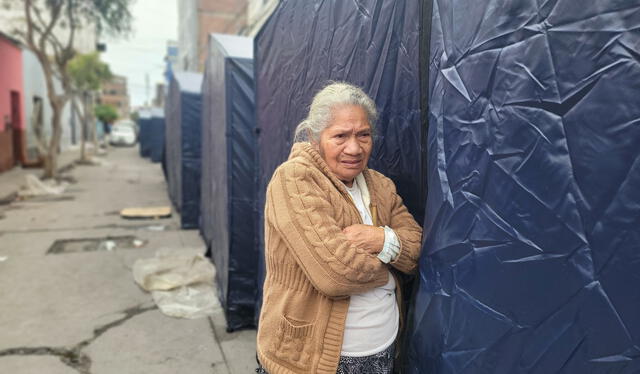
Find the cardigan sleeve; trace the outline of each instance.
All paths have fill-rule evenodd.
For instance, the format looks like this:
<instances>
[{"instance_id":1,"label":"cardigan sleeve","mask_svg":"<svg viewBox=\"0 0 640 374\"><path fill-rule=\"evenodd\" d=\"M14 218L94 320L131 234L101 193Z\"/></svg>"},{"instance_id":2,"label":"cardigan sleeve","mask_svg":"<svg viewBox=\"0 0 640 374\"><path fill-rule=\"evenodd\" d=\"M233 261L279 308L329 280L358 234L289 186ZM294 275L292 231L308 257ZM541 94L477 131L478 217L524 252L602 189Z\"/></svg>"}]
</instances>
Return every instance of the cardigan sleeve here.
<instances>
[{"instance_id":1,"label":"cardigan sleeve","mask_svg":"<svg viewBox=\"0 0 640 374\"><path fill-rule=\"evenodd\" d=\"M283 240L308 279L319 292L329 297L342 297L362 292L383 285L387 282L389 273L385 265L375 256L350 244L339 225L335 215L336 211L328 199L327 195L316 181L320 173L304 164L290 163L276 171L269 185L267 193L267 202L269 213L266 218Z\"/></svg>"},{"instance_id":2,"label":"cardigan sleeve","mask_svg":"<svg viewBox=\"0 0 640 374\"><path fill-rule=\"evenodd\" d=\"M389 179L384 176L385 184L384 191L389 194L386 201L391 201L391 215L389 227L394 231L400 243L400 251L397 257L388 264L392 266L403 273L412 274L416 272L417 264L420 255L421 245L422 230L404 204L401 197L397 194L395 184Z\"/></svg>"}]
</instances>

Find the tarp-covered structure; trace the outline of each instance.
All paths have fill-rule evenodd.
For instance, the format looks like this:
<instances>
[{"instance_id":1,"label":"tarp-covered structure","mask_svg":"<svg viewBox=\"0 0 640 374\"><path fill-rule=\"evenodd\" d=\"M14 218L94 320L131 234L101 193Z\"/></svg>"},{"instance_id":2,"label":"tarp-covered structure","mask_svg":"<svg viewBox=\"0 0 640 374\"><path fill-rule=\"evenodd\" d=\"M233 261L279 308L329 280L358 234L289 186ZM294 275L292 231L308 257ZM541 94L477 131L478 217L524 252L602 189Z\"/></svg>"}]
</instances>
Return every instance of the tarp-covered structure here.
<instances>
[{"instance_id":1,"label":"tarp-covered structure","mask_svg":"<svg viewBox=\"0 0 640 374\"><path fill-rule=\"evenodd\" d=\"M147 134L149 143L149 155L151 162L158 163L162 162L164 156L165 136L165 119L164 108L154 107L150 109L151 116L149 130Z\"/></svg>"},{"instance_id":2,"label":"tarp-covered structure","mask_svg":"<svg viewBox=\"0 0 640 374\"><path fill-rule=\"evenodd\" d=\"M421 122L419 66L420 4L419 0L375 1L310 0L306 1L283 0L255 38L256 64L257 116L259 127L260 170L259 174L260 206L264 207L264 193L274 170L287 158L291 147L295 128L306 116L313 96L331 80L346 81L360 86L375 100L379 113L376 136L369 166L392 178L409 209L421 223L425 194L423 181L425 172L422 166L424 148L421 139L426 139Z\"/></svg>"},{"instance_id":3,"label":"tarp-covered structure","mask_svg":"<svg viewBox=\"0 0 640 374\"><path fill-rule=\"evenodd\" d=\"M514 374L549 373L640 373L640 164L640 1L513 1L479 0L471 2L432 1L432 16L424 21L432 25L430 55L423 68L429 77L428 183L429 188L419 282L410 324L409 373L451 374L470 373Z\"/></svg>"},{"instance_id":4,"label":"tarp-covered structure","mask_svg":"<svg viewBox=\"0 0 640 374\"><path fill-rule=\"evenodd\" d=\"M151 153L151 137L152 129L151 118L151 113L150 109L142 109L138 111L139 115L137 122L139 130L138 136L138 140L140 155L142 157L150 157Z\"/></svg>"},{"instance_id":5,"label":"tarp-covered structure","mask_svg":"<svg viewBox=\"0 0 640 374\"><path fill-rule=\"evenodd\" d=\"M197 228L199 224L200 209L201 143L201 109L202 105L201 94L203 75L198 73L186 72L175 72L170 83L165 108L166 119L165 128L165 149L166 171L169 195L176 209L180 214L182 228Z\"/></svg>"},{"instance_id":6,"label":"tarp-covered structure","mask_svg":"<svg viewBox=\"0 0 640 374\"><path fill-rule=\"evenodd\" d=\"M229 330L253 326L257 283L256 279L258 256L256 236L256 177L257 173L256 154L255 96L253 68L253 44L250 38L212 33L209 38L207 59L203 86L202 141L201 231L217 269L216 275L220 298L225 311Z\"/></svg>"}]
</instances>

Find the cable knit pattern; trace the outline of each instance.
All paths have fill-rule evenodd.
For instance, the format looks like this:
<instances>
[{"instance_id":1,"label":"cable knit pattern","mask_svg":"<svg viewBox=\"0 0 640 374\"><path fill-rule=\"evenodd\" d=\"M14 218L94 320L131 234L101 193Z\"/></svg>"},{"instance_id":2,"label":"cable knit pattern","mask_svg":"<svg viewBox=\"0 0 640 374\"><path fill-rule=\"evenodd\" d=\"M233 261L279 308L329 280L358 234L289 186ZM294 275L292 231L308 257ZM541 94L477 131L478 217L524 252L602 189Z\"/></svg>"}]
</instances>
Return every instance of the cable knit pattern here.
<instances>
[{"instance_id":1,"label":"cable knit pattern","mask_svg":"<svg viewBox=\"0 0 640 374\"><path fill-rule=\"evenodd\" d=\"M383 263L375 256L351 244L342 232L342 228L362 222L360 216L343 183L336 178L317 151L308 143L295 143L288 161L276 170L268 187L265 211L265 236L267 273L264 286L263 305L259 323L258 340L258 353L261 363L269 373L335 373L339 360L349 299L349 295L363 292L386 284L389 265L408 274L415 271L420 248L421 230L396 193L393 182L379 173L369 169L363 171L371 197L371 210L377 225L387 225L395 231L401 246L399 256L388 265Z\"/></svg>"}]
</instances>

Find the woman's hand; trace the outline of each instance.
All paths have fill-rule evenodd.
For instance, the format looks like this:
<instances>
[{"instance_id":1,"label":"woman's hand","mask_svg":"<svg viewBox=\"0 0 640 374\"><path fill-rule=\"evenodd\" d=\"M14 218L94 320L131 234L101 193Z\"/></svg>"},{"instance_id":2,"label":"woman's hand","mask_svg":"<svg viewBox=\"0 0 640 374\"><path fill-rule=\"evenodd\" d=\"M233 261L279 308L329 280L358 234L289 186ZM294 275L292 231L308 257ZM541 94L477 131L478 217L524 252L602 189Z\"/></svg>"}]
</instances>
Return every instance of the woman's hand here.
<instances>
[{"instance_id":1,"label":"woman's hand","mask_svg":"<svg viewBox=\"0 0 640 374\"><path fill-rule=\"evenodd\" d=\"M343 229L343 232L351 243L373 255L377 255L382 249L384 244L385 236L383 228L369 225L359 224L354 224Z\"/></svg>"}]
</instances>

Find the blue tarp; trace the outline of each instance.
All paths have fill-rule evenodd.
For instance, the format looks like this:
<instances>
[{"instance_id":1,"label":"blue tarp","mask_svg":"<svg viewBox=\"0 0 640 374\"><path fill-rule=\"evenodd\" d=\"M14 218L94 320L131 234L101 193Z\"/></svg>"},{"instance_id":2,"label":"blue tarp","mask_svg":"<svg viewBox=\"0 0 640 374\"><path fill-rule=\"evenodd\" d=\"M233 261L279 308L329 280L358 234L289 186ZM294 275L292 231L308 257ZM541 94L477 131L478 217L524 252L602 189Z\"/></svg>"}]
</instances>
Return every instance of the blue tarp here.
<instances>
[{"instance_id":1,"label":"blue tarp","mask_svg":"<svg viewBox=\"0 0 640 374\"><path fill-rule=\"evenodd\" d=\"M154 107L149 111L151 112L150 129L148 132L148 138L150 150L149 156L152 162L157 163L162 162L164 155L165 131L165 117L163 108Z\"/></svg>"},{"instance_id":2,"label":"blue tarp","mask_svg":"<svg viewBox=\"0 0 640 374\"><path fill-rule=\"evenodd\" d=\"M166 119L165 140L166 173L169 193L172 201L180 215L182 228L197 228L199 224L200 208L201 143L200 139L202 135L201 122L201 98L202 74L186 72L175 72L172 76L165 106Z\"/></svg>"},{"instance_id":3,"label":"blue tarp","mask_svg":"<svg viewBox=\"0 0 640 374\"><path fill-rule=\"evenodd\" d=\"M229 35L213 34L209 38L208 55L202 93L203 97L202 130L202 168L201 231L217 269L216 275L220 298L225 311L229 330L253 326L257 283L256 277L258 256L256 236L256 183L257 167L256 163L255 98L253 72L253 44L250 38Z\"/></svg>"},{"instance_id":4,"label":"blue tarp","mask_svg":"<svg viewBox=\"0 0 640 374\"><path fill-rule=\"evenodd\" d=\"M282 0L255 39L256 63L257 117L260 128L259 142L260 162L259 182L260 190L260 207L264 207L264 192L275 168L287 158L292 144L294 129L306 115L313 96L331 80L347 81L362 87L376 102L379 114L375 143L369 166L392 178L409 209L420 222L424 208L424 171L422 167L423 151L421 140L424 136L420 123L419 48L420 1L416 0L371 0L367 1L319 0L298 1ZM264 272L264 263L259 269Z\"/></svg>"},{"instance_id":5,"label":"blue tarp","mask_svg":"<svg viewBox=\"0 0 640 374\"><path fill-rule=\"evenodd\" d=\"M615 0L573 1L514 1L478 0L471 2L433 1L430 55L423 70L429 74L428 182L429 186L419 283L410 324L409 355L410 373L455 374L636 373L640 372L640 155L640 2Z\"/></svg>"},{"instance_id":6,"label":"blue tarp","mask_svg":"<svg viewBox=\"0 0 640 374\"><path fill-rule=\"evenodd\" d=\"M138 139L140 155L142 157L150 157L151 151L150 135L152 130L151 127L151 114L150 110L146 109L141 109L139 112L138 124L139 130Z\"/></svg>"}]
</instances>

